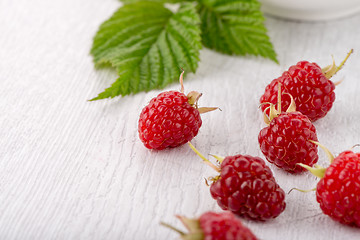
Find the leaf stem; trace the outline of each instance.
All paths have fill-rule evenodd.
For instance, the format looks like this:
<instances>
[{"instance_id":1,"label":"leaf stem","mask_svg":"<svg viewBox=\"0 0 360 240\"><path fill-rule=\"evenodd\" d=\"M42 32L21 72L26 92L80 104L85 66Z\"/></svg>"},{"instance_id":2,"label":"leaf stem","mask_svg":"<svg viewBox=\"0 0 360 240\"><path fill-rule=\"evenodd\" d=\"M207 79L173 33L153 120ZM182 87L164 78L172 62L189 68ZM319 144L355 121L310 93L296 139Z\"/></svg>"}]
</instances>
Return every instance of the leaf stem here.
<instances>
[{"instance_id":1,"label":"leaf stem","mask_svg":"<svg viewBox=\"0 0 360 240\"><path fill-rule=\"evenodd\" d=\"M160 224L163 225L163 226L173 230L177 232L181 235L183 236L186 234L184 232L174 227L173 226L161 221Z\"/></svg>"},{"instance_id":2,"label":"leaf stem","mask_svg":"<svg viewBox=\"0 0 360 240\"><path fill-rule=\"evenodd\" d=\"M353 49L351 49L347 55L346 57L337 68L334 74L336 74L343 66L352 53L353 53Z\"/></svg>"},{"instance_id":3,"label":"leaf stem","mask_svg":"<svg viewBox=\"0 0 360 240\"><path fill-rule=\"evenodd\" d=\"M202 159L203 159L204 162L216 171L219 172L220 172L220 168L216 166L212 163L199 152L189 141L188 144L193 151Z\"/></svg>"},{"instance_id":4,"label":"leaf stem","mask_svg":"<svg viewBox=\"0 0 360 240\"><path fill-rule=\"evenodd\" d=\"M331 163L332 163L335 157L334 156L330 151L329 149L328 149L323 145L316 141L310 140L309 141L317 145L322 148L328 157L330 162Z\"/></svg>"},{"instance_id":5,"label":"leaf stem","mask_svg":"<svg viewBox=\"0 0 360 240\"><path fill-rule=\"evenodd\" d=\"M181 87L181 93L185 93L184 92L183 77L184 71L182 68L182 73L180 75L179 80Z\"/></svg>"}]
</instances>

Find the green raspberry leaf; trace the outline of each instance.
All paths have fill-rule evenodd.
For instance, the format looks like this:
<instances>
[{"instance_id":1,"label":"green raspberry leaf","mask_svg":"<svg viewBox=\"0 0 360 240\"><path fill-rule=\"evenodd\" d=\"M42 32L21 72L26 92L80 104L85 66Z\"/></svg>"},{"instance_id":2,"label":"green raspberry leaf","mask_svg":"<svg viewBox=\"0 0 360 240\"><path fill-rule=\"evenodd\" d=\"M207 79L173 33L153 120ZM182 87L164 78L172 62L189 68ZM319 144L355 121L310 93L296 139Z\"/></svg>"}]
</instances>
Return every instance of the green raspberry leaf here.
<instances>
[{"instance_id":1,"label":"green raspberry leaf","mask_svg":"<svg viewBox=\"0 0 360 240\"><path fill-rule=\"evenodd\" d=\"M167 9L160 3L144 1L126 5L118 9L109 20L105 21L100 27L94 39L93 45L91 50L96 66L103 66L110 65L116 68L119 78L107 89L92 100L103 99L120 95L124 96L129 94L158 88L162 88L178 79L182 68L187 72L195 72L197 68L199 59L199 52L201 48L200 28L199 24L200 20L194 4L190 3L182 3L178 11L174 13Z\"/></svg>"},{"instance_id":2,"label":"green raspberry leaf","mask_svg":"<svg viewBox=\"0 0 360 240\"><path fill-rule=\"evenodd\" d=\"M201 19L202 41L204 46L226 54L231 54L244 55L248 54L260 56L270 59L278 63L275 52L268 36L267 35L267 31L264 25L264 18L262 13L260 10L260 3L256 0L199 0L198 10Z\"/></svg>"}]
</instances>

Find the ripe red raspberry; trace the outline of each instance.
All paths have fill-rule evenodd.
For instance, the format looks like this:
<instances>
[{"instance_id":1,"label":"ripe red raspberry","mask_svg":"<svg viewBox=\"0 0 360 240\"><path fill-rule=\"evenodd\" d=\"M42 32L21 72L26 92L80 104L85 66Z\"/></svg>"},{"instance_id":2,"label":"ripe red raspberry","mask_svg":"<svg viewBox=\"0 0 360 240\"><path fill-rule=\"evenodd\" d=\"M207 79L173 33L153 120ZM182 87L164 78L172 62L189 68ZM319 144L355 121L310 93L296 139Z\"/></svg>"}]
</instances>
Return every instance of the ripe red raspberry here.
<instances>
[{"instance_id":1,"label":"ripe red raspberry","mask_svg":"<svg viewBox=\"0 0 360 240\"><path fill-rule=\"evenodd\" d=\"M275 79L266 87L265 92L260 99L260 103L271 103L276 104L277 100L277 87L278 83L281 83L283 87L282 91L291 94L295 101L298 110L305 115L312 121L315 121L325 116L332 107L335 97L334 88L335 90L335 84L329 80L337 71L339 71L349 56L352 52L352 49L338 68L333 61L333 65L327 67L322 69L315 63L311 63L307 61L301 61L291 67L283 73L281 77ZM282 104L286 109L290 104L290 98L287 97L282 100ZM263 112L266 108L263 104L262 108Z\"/></svg>"},{"instance_id":2,"label":"ripe red raspberry","mask_svg":"<svg viewBox=\"0 0 360 240\"><path fill-rule=\"evenodd\" d=\"M173 227L163 223L166 226L180 233L181 235L181 239L188 240L257 240L256 236L252 233L250 229L243 225L241 221L235 217L232 213L228 212L219 213L211 212L206 212L197 219L189 219L182 216L177 216L183 223L190 232L187 234Z\"/></svg>"},{"instance_id":3,"label":"ripe red raspberry","mask_svg":"<svg viewBox=\"0 0 360 240\"><path fill-rule=\"evenodd\" d=\"M144 107L140 115L138 127L139 137L145 146L150 149L161 150L168 147L177 147L193 139L197 135L202 123L200 113L202 113L216 109L217 108L197 108L197 101L202 94L195 92L190 92L187 97L183 92L183 86L182 88L182 92L174 91L170 91L161 93L156 97L152 99L148 105ZM180 78L181 86L182 84L182 73Z\"/></svg>"},{"instance_id":4,"label":"ripe red raspberry","mask_svg":"<svg viewBox=\"0 0 360 240\"><path fill-rule=\"evenodd\" d=\"M324 214L328 215L334 220L344 224L353 226L360 227L360 153L355 153L349 150L341 153L335 159L330 152L326 150L330 156L331 164L327 169L319 167L313 169L305 165L301 165L309 170L316 176L321 178L317 185L316 192L316 197Z\"/></svg>"},{"instance_id":5,"label":"ripe red raspberry","mask_svg":"<svg viewBox=\"0 0 360 240\"><path fill-rule=\"evenodd\" d=\"M227 156L221 164L219 178L211 185L210 190L212 196L223 210L229 210L238 215L247 217L256 220L265 220L277 217L284 211L286 205L284 200L285 198L285 193L276 182L269 167L266 166L264 161L260 158L246 155Z\"/></svg>"},{"instance_id":6,"label":"ripe red raspberry","mask_svg":"<svg viewBox=\"0 0 360 240\"><path fill-rule=\"evenodd\" d=\"M234 239L243 240L255 240L257 239L250 229L244 226L240 220L235 217L232 213L228 212L220 213L208 212L202 215L201 215L199 220L200 226L204 233L204 240L236 240Z\"/></svg>"},{"instance_id":7,"label":"ripe red raspberry","mask_svg":"<svg viewBox=\"0 0 360 240\"><path fill-rule=\"evenodd\" d=\"M270 169L261 158L247 155L236 155L223 158L215 156L221 164L219 168L212 164L214 169L221 173L220 175L212 179L213 182L210 187L210 192L212 196L223 210L228 210L240 216L243 216L254 220L258 220L262 221L277 217L284 211L286 206L285 199L285 193L276 182L274 177ZM189 143L190 147L208 164L211 165L210 161L202 155Z\"/></svg>"},{"instance_id":8,"label":"ripe red raspberry","mask_svg":"<svg viewBox=\"0 0 360 240\"><path fill-rule=\"evenodd\" d=\"M188 99L183 93L175 91L162 92L155 98L153 98L147 106L141 111L138 128L139 130L139 136L141 140L147 148L160 150L169 147L176 147L189 141L197 135L198 131L202 124L202 122L199 111L188 103Z\"/></svg>"},{"instance_id":9,"label":"ripe red raspberry","mask_svg":"<svg viewBox=\"0 0 360 240\"><path fill-rule=\"evenodd\" d=\"M318 161L317 147L318 146L308 140L318 141L315 127L307 117L301 113L296 111L294 112L284 112L272 119L269 125L261 130L258 136L261 151L269 162L274 164L278 167L292 173L305 171L305 169L296 164L299 163L303 163L312 166Z\"/></svg>"}]
</instances>

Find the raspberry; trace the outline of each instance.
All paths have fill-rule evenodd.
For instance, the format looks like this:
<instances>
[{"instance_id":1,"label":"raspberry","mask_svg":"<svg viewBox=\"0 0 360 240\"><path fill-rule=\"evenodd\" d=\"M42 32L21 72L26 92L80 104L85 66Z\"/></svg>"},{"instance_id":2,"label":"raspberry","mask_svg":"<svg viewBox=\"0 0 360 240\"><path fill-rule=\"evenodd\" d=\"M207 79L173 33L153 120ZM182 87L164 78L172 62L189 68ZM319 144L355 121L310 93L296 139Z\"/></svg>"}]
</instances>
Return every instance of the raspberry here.
<instances>
[{"instance_id":1,"label":"raspberry","mask_svg":"<svg viewBox=\"0 0 360 240\"><path fill-rule=\"evenodd\" d=\"M193 139L197 135L202 123L200 113L211 111L217 108L197 108L197 101L202 94L195 92L190 92L187 97L183 92L182 79L182 73L180 77L182 92L174 91L169 91L161 93L156 97L152 99L148 105L144 107L140 115L138 127L139 137L147 149L152 149L161 150L168 147L177 147Z\"/></svg>"},{"instance_id":2,"label":"raspberry","mask_svg":"<svg viewBox=\"0 0 360 240\"><path fill-rule=\"evenodd\" d=\"M218 205L225 210L229 210L238 215L247 217L256 220L265 220L277 217L284 211L286 205L284 200L285 198L285 193L276 182L269 167L266 166L264 161L260 158L246 155L227 156L221 164L221 170L219 178L211 185L210 190L212 197L217 200Z\"/></svg>"},{"instance_id":3,"label":"raspberry","mask_svg":"<svg viewBox=\"0 0 360 240\"><path fill-rule=\"evenodd\" d=\"M296 112L282 113L277 117L273 118L268 127L263 128L258 135L258 139L261 151L269 162L274 164L278 167L293 173L305 171L305 169L296 164L299 163L303 163L312 166L318 161L317 147L314 143L307 141L310 140L317 141L317 136L315 127L307 117L301 113L294 111Z\"/></svg>"},{"instance_id":4,"label":"raspberry","mask_svg":"<svg viewBox=\"0 0 360 240\"><path fill-rule=\"evenodd\" d=\"M336 72L340 70L349 56L352 52L352 49L339 67L334 64L323 69L322 69L315 63L311 63L307 61L301 61L291 67L278 78L273 80L265 89L265 93L260 97L260 103L271 103L276 104L277 100L277 84L280 83L283 85L283 91L292 95L298 110L305 115L312 121L315 121L325 116L330 110L335 100L335 92L334 94L335 84L329 80ZM284 98L282 101L282 105L286 108L290 105L290 98ZM261 110L265 111L265 106L263 105Z\"/></svg>"},{"instance_id":5,"label":"raspberry","mask_svg":"<svg viewBox=\"0 0 360 240\"><path fill-rule=\"evenodd\" d=\"M207 212L200 216L199 223L200 221L200 226L204 233L204 240L228 240L232 239L251 240L255 240L257 239L253 233L248 228L244 226L240 220L235 217L232 213L228 212L221 213Z\"/></svg>"},{"instance_id":6,"label":"raspberry","mask_svg":"<svg viewBox=\"0 0 360 240\"><path fill-rule=\"evenodd\" d=\"M302 165L302 166L309 170L316 176L321 178L317 185L316 192L316 198L324 214L329 215L334 220L344 224L353 226L360 227L360 153L354 153L353 151L349 150L341 153L334 159L331 153L329 154L331 162L330 166L326 169L318 166L315 170L309 167L310 166Z\"/></svg>"},{"instance_id":7,"label":"raspberry","mask_svg":"<svg viewBox=\"0 0 360 240\"><path fill-rule=\"evenodd\" d=\"M254 220L258 220L262 221L277 217L284 211L286 206L285 199L285 193L276 182L274 177L270 169L261 158L247 155L236 155L223 158L215 156L221 163L220 168L217 169L220 173L218 177L212 178L213 182L210 187L210 192L212 196L223 210L228 210L240 216L243 216ZM206 162L210 165L210 161L203 156L189 143L190 147ZM214 164L212 168L216 169Z\"/></svg>"},{"instance_id":8,"label":"raspberry","mask_svg":"<svg viewBox=\"0 0 360 240\"><path fill-rule=\"evenodd\" d=\"M160 150L169 147L177 147L193 139L197 134L202 124L202 122L199 111L188 103L188 99L183 93L174 91L162 92L155 98L153 98L147 106L141 111L138 129L139 129L139 136L141 140L147 148Z\"/></svg>"},{"instance_id":9,"label":"raspberry","mask_svg":"<svg viewBox=\"0 0 360 240\"><path fill-rule=\"evenodd\" d=\"M177 216L183 223L190 232L187 234L168 225L163 223L166 226L180 233L181 235L181 239L192 240L257 240L256 236L252 233L250 229L243 225L241 221L235 217L232 213L228 212L219 213L211 212L206 212L197 219L189 219L182 216Z\"/></svg>"}]
</instances>

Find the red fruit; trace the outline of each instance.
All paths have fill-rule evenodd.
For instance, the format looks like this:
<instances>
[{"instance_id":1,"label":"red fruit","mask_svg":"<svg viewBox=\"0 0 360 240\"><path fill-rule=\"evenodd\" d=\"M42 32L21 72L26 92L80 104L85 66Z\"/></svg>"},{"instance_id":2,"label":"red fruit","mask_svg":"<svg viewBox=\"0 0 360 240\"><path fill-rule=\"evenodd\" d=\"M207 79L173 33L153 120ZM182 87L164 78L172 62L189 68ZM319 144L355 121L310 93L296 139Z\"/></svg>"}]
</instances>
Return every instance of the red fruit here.
<instances>
[{"instance_id":1,"label":"red fruit","mask_svg":"<svg viewBox=\"0 0 360 240\"><path fill-rule=\"evenodd\" d=\"M144 107L140 115L138 127L139 137L145 146L150 149L161 150L168 147L177 147L193 139L197 135L202 123L200 113L202 113L216 109L217 108L197 108L197 100L200 98L201 94L196 92L190 92L187 97L183 92L171 91L161 93L156 97L152 99L148 105ZM181 86L182 84L182 73L180 78Z\"/></svg>"},{"instance_id":2,"label":"red fruit","mask_svg":"<svg viewBox=\"0 0 360 240\"><path fill-rule=\"evenodd\" d=\"M233 239L242 240L255 240L257 239L250 229L243 225L241 221L235 217L232 213L228 212L220 213L208 212L200 216L199 223L200 221L200 226L204 233L204 240L229 240Z\"/></svg>"},{"instance_id":3,"label":"red fruit","mask_svg":"<svg viewBox=\"0 0 360 240\"><path fill-rule=\"evenodd\" d=\"M281 77L275 79L266 87L265 92L260 99L260 103L271 103L276 104L277 100L277 94L278 90L277 87L278 83L281 83L283 87L282 92L290 93L293 97L298 110L305 115L312 121L315 121L325 116L332 107L335 97L334 88L335 90L335 84L329 80L337 71L339 71L349 56L353 52L351 50L344 61L343 61L338 68L333 61L333 65L332 65L322 69L315 63L311 63L307 61L301 61L291 67L283 73ZM284 98L282 101L282 105L286 108L290 105L290 98ZM265 111L265 106L263 105L261 110Z\"/></svg>"},{"instance_id":4,"label":"red fruit","mask_svg":"<svg viewBox=\"0 0 360 240\"><path fill-rule=\"evenodd\" d=\"M318 161L317 145L308 140L317 141L317 136L315 127L306 116L299 112L295 111L295 105L291 96L290 95L291 103L286 112L281 113L281 105L278 105L279 110L275 110L274 105L270 104L270 114L269 118L264 114L265 120L269 125L261 130L258 136L261 151L269 162L274 164L278 167L283 169L289 172L294 173L305 171L306 170L297 164L301 163L312 166ZM279 87L279 103L281 100L281 87Z\"/></svg>"},{"instance_id":5,"label":"red fruit","mask_svg":"<svg viewBox=\"0 0 360 240\"><path fill-rule=\"evenodd\" d=\"M219 213L211 212L207 212L202 214L199 219L189 219L181 216L177 216L183 223L190 232L187 234L176 229L166 224L162 224L180 233L181 235L181 239L188 240L255 240L257 239L250 229L243 225L241 221L235 217L232 213L228 212Z\"/></svg>"},{"instance_id":6,"label":"red fruit","mask_svg":"<svg viewBox=\"0 0 360 240\"><path fill-rule=\"evenodd\" d=\"M315 127L306 116L299 112L290 112L288 113L282 113L271 121L269 125L261 130L258 136L261 151L269 162L274 164L278 167L292 173L305 171L305 169L296 164L303 163L307 165L312 166L318 161L317 146L308 140L318 141Z\"/></svg>"},{"instance_id":7,"label":"red fruit","mask_svg":"<svg viewBox=\"0 0 360 240\"><path fill-rule=\"evenodd\" d=\"M228 210L240 216L243 216L251 219L264 221L278 216L284 211L286 206L285 199L285 193L276 182L274 177L270 169L261 158L247 155L236 155L223 158L215 157L221 162L220 169L213 165L213 168L219 171L220 175L212 179L213 182L210 187L210 191L212 196L223 210ZM210 161L203 156L189 143L190 147L210 165Z\"/></svg>"},{"instance_id":8,"label":"red fruit","mask_svg":"<svg viewBox=\"0 0 360 240\"><path fill-rule=\"evenodd\" d=\"M317 166L317 168L313 169L305 165L301 165L310 171L315 175L321 178L317 185L316 191L317 203L318 201L324 214L328 215L334 220L344 224L353 226L360 227L360 153L355 153L349 150L341 153L334 159L331 153L328 155L330 156L331 164L327 169Z\"/></svg>"},{"instance_id":9,"label":"red fruit","mask_svg":"<svg viewBox=\"0 0 360 240\"><path fill-rule=\"evenodd\" d=\"M141 140L147 148L160 150L169 147L177 147L191 140L197 135L198 131L202 124L202 122L199 111L188 103L188 99L183 93L175 91L168 91L160 94L155 98L153 98L147 106L141 112L138 126L139 136Z\"/></svg>"}]
</instances>

